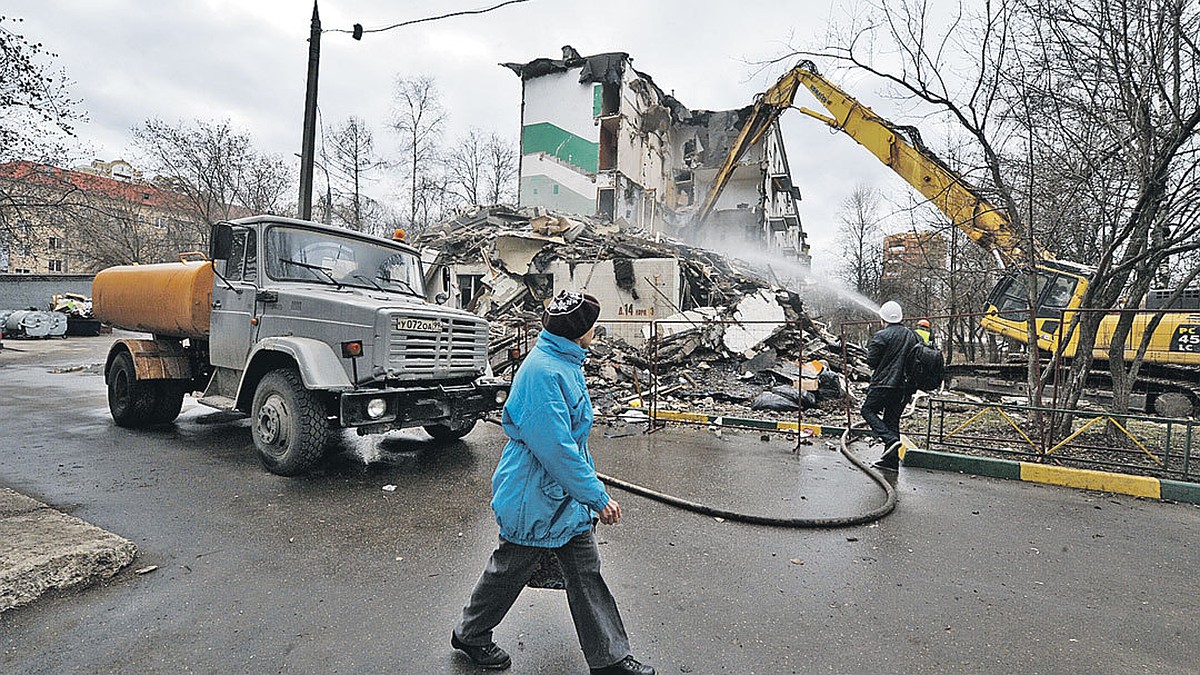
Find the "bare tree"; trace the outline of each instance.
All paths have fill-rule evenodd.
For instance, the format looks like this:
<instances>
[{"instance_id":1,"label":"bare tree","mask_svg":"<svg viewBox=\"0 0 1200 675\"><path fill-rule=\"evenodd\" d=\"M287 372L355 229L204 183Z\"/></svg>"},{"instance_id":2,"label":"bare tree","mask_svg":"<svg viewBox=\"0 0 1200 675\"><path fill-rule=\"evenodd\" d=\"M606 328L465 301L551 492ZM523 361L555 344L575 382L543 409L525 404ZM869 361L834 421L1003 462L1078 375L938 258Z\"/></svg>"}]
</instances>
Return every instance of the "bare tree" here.
<instances>
[{"instance_id":1,"label":"bare tree","mask_svg":"<svg viewBox=\"0 0 1200 675\"><path fill-rule=\"evenodd\" d=\"M156 179L161 185L184 195L188 201L199 240L206 242L210 225L224 219L258 213L277 213L283 210L282 200L291 183L287 166L280 157L257 153L249 136L234 129L229 121L181 123L173 126L156 119L148 119L143 126L133 130L135 142L143 154L148 172L158 173Z\"/></svg>"},{"instance_id":2,"label":"bare tree","mask_svg":"<svg viewBox=\"0 0 1200 675\"><path fill-rule=\"evenodd\" d=\"M1090 0L1064 5L1046 0L1022 1L1024 41L1038 47L1019 54L1026 77L1011 84L1019 113L1028 112L1031 144L1044 163L1067 170L1076 179L1072 195L1082 204L1083 219L1097 234L1097 268L1085 295L1085 307L1102 309L1137 303L1172 259L1200 248L1200 43L1200 3L1190 0L1129 0L1117 3ZM1135 316L1125 312L1115 324L1107 354L1118 411L1126 409L1152 330L1147 330L1134 358L1127 363L1126 348ZM1074 404L1085 382L1103 313L1095 312L1079 316L1079 346L1070 370L1070 404Z\"/></svg>"},{"instance_id":3,"label":"bare tree","mask_svg":"<svg viewBox=\"0 0 1200 675\"><path fill-rule=\"evenodd\" d=\"M934 17L947 17L924 1L878 2L868 27L854 31L830 55L884 78L906 95L944 112L972 141L980 170L962 169L968 180L993 195L992 200L1030 240L1024 250L1032 255L1035 230L1053 235L1065 231L1060 222L1048 222L1049 217L1067 218L1084 225L1062 242L1079 241L1096 252L1099 265L1083 299L1085 308L1109 309L1126 294L1136 301L1164 262L1197 246L1197 126L1200 121L1197 4L1194 0L1087 0L1069 5L1048 0L1003 0L987 3L974 14L951 13L943 26L933 26ZM1102 312L1078 313L1078 345L1065 401L1074 406L1086 380ZM1131 317L1126 318L1113 336L1109 359L1114 371L1122 369L1125 341ZM1029 385L1038 403L1043 382L1035 349L1029 352ZM1116 376L1118 393L1132 384L1135 367ZM1031 274L1026 284L1029 307L1035 305L1037 287ZM1078 233L1089 228L1101 234L1094 243ZM1037 344L1033 321L1029 321L1027 344ZM1052 188L1045 177L1056 175Z\"/></svg>"},{"instance_id":4,"label":"bare tree","mask_svg":"<svg viewBox=\"0 0 1200 675\"><path fill-rule=\"evenodd\" d=\"M495 133L487 134L473 127L456 145L446 158L445 167L448 188L459 201L468 205L485 204L498 204L515 201L515 180L518 166L516 146Z\"/></svg>"},{"instance_id":5,"label":"bare tree","mask_svg":"<svg viewBox=\"0 0 1200 675\"><path fill-rule=\"evenodd\" d=\"M452 151L448 154L445 164L449 188L460 201L468 205L482 204L481 196L484 191L484 174L486 167L486 142L480 129L471 128L465 137L461 138Z\"/></svg>"},{"instance_id":6,"label":"bare tree","mask_svg":"<svg viewBox=\"0 0 1200 675\"><path fill-rule=\"evenodd\" d=\"M484 182L487 188L487 200L488 204L516 203L517 199L516 179L519 167L518 160L519 156L516 143L506 139L495 133L491 133L484 144Z\"/></svg>"},{"instance_id":7,"label":"bare tree","mask_svg":"<svg viewBox=\"0 0 1200 675\"><path fill-rule=\"evenodd\" d=\"M82 198L89 202L85 207L72 209L69 230L72 251L85 269L98 270L115 265L155 263L176 260L179 252L195 248L195 244L186 239L193 234L189 228L180 228L181 221L161 224L146 222L133 204L90 199L81 193Z\"/></svg>"},{"instance_id":8,"label":"bare tree","mask_svg":"<svg viewBox=\"0 0 1200 675\"><path fill-rule=\"evenodd\" d=\"M879 290L883 259L883 234L878 213L881 198L878 191L864 184L857 184L849 196L842 201L840 210L839 239L843 257L839 275L855 292L868 297L875 297Z\"/></svg>"},{"instance_id":9,"label":"bare tree","mask_svg":"<svg viewBox=\"0 0 1200 675\"><path fill-rule=\"evenodd\" d=\"M379 217L379 205L364 194L365 184L375 179L372 174L384 166L385 162L375 155L373 136L369 128L361 118L351 116L344 123L330 131L327 137L329 149L323 158L329 174L327 178L337 186L331 190L336 204L327 205L345 226L357 230L371 229L370 224Z\"/></svg>"},{"instance_id":10,"label":"bare tree","mask_svg":"<svg viewBox=\"0 0 1200 675\"><path fill-rule=\"evenodd\" d=\"M439 143L447 115L440 100L435 81L429 77L422 76L411 78L398 78L395 86L392 128L400 136L410 182L410 199L409 220L415 230L420 230L427 226L432 204L442 201L442 195L428 194L430 190L445 189L444 181L434 177L437 172L436 164L440 154Z\"/></svg>"},{"instance_id":11,"label":"bare tree","mask_svg":"<svg viewBox=\"0 0 1200 675\"><path fill-rule=\"evenodd\" d=\"M23 20L0 15L0 162L24 159L45 163L61 163L66 157L65 139L74 136L74 125L87 119L87 114L79 109L80 102L70 96L71 82L63 70L54 70L51 64L58 55L46 50L41 43L31 42L8 26Z\"/></svg>"},{"instance_id":12,"label":"bare tree","mask_svg":"<svg viewBox=\"0 0 1200 675\"><path fill-rule=\"evenodd\" d=\"M456 205L452 200L446 174L432 171L423 175L420 182L417 186L418 199L414 205L416 217L412 221L419 231L429 224L441 221L453 210Z\"/></svg>"},{"instance_id":13,"label":"bare tree","mask_svg":"<svg viewBox=\"0 0 1200 675\"><path fill-rule=\"evenodd\" d=\"M31 42L15 31L22 19L0 15L0 163L27 159L39 164L65 164L69 154L67 142L74 134L74 124L86 121L86 113L79 108L80 102L70 96L71 83L64 71L54 69L52 64L57 55L46 50L41 43ZM25 246L24 240L33 235L27 224L51 220L49 214L62 209L61 192L45 195L7 189L0 184L0 258L6 259L11 246Z\"/></svg>"},{"instance_id":14,"label":"bare tree","mask_svg":"<svg viewBox=\"0 0 1200 675\"><path fill-rule=\"evenodd\" d=\"M981 360L983 355L978 350L985 343L995 346L994 337L985 336L978 318L979 313L984 309L988 294L996 279L993 270L993 264L987 253L981 249L958 228L944 228L946 237L946 267L943 280L944 293L942 307L944 314L948 316L944 328L945 341L942 347L949 364L961 353L969 361Z\"/></svg>"}]
</instances>

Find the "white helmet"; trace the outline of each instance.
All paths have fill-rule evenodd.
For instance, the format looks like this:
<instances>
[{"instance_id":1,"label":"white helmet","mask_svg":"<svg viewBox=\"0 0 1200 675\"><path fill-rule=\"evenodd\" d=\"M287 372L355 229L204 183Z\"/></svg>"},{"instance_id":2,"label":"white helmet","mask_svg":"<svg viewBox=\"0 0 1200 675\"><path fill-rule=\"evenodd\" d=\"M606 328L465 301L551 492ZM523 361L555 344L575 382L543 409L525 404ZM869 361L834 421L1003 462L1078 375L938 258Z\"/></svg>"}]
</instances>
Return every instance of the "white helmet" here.
<instances>
[{"instance_id":1,"label":"white helmet","mask_svg":"<svg viewBox=\"0 0 1200 675\"><path fill-rule=\"evenodd\" d=\"M901 307L896 301L888 301L883 304L878 313L881 319L887 323L891 324L900 323L903 319L903 312Z\"/></svg>"}]
</instances>

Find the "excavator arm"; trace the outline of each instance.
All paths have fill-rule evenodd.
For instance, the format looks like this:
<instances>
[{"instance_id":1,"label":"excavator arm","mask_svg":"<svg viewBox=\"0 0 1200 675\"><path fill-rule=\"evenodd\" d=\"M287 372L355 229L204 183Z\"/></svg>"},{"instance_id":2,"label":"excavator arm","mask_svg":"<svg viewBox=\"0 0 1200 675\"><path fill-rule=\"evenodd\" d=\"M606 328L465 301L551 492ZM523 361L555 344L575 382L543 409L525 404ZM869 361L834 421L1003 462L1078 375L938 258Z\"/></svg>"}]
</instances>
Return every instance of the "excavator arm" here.
<instances>
[{"instance_id":1,"label":"excavator arm","mask_svg":"<svg viewBox=\"0 0 1200 675\"><path fill-rule=\"evenodd\" d=\"M805 60L783 76L759 98L720 170L698 216L701 221L709 215L734 168L747 149L760 140L765 132L792 103L798 90L803 86L829 111L828 116L802 107L800 111L848 135L915 188L975 242L987 250L995 253L1006 266L1028 264L1024 250L1025 239L1003 211L993 206L954 171L923 145L915 128L897 126L882 118L821 76L812 62ZM1034 258L1041 260L1053 259L1052 255L1035 242Z\"/></svg>"},{"instance_id":2,"label":"excavator arm","mask_svg":"<svg viewBox=\"0 0 1200 675\"><path fill-rule=\"evenodd\" d=\"M789 108L801 83L799 76L800 66L780 78L778 82L758 97L716 176L713 184L696 216L696 223L702 223L707 219L741 159L749 148L761 141L764 135L783 112Z\"/></svg>"}]
</instances>

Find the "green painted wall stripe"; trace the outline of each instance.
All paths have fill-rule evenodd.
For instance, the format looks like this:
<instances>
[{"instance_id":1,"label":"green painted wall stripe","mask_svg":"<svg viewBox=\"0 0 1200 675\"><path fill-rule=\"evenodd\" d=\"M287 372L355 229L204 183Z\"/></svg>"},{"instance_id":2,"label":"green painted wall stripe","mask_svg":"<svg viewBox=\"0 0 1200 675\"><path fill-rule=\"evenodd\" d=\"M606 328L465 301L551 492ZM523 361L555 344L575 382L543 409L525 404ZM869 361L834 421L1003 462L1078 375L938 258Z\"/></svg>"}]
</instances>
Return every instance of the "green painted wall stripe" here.
<instances>
[{"instance_id":1,"label":"green painted wall stripe","mask_svg":"<svg viewBox=\"0 0 1200 675\"><path fill-rule=\"evenodd\" d=\"M598 170L599 144L570 133L550 123L543 122L524 126L522 136L522 154L546 153L590 173L594 173Z\"/></svg>"},{"instance_id":2,"label":"green painted wall stripe","mask_svg":"<svg viewBox=\"0 0 1200 675\"><path fill-rule=\"evenodd\" d=\"M593 87L593 117L598 117L602 111L603 93L602 85L596 83Z\"/></svg>"}]
</instances>

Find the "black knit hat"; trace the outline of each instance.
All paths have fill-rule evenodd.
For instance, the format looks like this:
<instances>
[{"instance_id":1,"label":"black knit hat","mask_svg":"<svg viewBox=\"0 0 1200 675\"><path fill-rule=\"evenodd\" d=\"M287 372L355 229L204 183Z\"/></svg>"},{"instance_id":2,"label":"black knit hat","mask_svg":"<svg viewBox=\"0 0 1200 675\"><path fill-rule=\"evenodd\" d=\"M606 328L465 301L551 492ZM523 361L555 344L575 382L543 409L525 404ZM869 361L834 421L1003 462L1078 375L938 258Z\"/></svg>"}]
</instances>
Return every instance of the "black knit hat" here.
<instances>
[{"instance_id":1,"label":"black knit hat","mask_svg":"<svg viewBox=\"0 0 1200 675\"><path fill-rule=\"evenodd\" d=\"M543 326L549 332L574 341L584 335L595 324L600 312L600 305L598 299L590 294L564 290L555 297L545 310L542 319Z\"/></svg>"}]
</instances>

